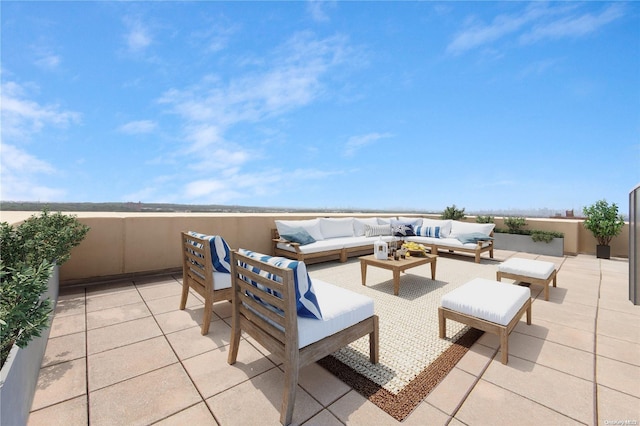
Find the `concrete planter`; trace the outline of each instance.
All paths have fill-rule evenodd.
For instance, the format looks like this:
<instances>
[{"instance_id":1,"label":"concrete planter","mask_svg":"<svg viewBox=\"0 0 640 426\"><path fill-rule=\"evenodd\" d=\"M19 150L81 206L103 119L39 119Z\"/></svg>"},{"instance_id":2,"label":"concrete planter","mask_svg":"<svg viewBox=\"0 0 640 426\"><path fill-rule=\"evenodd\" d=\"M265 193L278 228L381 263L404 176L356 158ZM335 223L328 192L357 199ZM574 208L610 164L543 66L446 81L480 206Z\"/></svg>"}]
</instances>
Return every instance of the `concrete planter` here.
<instances>
[{"instance_id":1,"label":"concrete planter","mask_svg":"<svg viewBox=\"0 0 640 426\"><path fill-rule=\"evenodd\" d=\"M564 238L554 238L551 242L547 243L542 241L533 241L530 235L526 235L502 233L494 233L494 248L498 249L554 256L562 257L564 253Z\"/></svg>"},{"instance_id":2,"label":"concrete planter","mask_svg":"<svg viewBox=\"0 0 640 426\"><path fill-rule=\"evenodd\" d=\"M47 344L53 317L53 312L49 320L49 326L41 332L40 336L30 341L24 349L14 345L5 363L0 371L0 419L0 425L26 425L28 419L44 354ZM42 296L51 298L54 310L58 299L59 283L59 268L56 264L48 282L48 291Z\"/></svg>"}]
</instances>

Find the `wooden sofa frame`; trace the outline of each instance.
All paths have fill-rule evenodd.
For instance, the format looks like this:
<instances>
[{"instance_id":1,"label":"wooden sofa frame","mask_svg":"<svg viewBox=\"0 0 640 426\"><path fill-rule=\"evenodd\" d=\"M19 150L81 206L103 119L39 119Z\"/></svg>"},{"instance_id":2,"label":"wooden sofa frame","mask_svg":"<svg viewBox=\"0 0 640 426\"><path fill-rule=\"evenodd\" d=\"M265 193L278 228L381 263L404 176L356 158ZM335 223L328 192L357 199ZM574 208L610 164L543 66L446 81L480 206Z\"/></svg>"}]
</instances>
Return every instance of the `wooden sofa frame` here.
<instances>
[{"instance_id":1,"label":"wooden sofa frame","mask_svg":"<svg viewBox=\"0 0 640 426\"><path fill-rule=\"evenodd\" d=\"M201 334L204 335L208 334L210 323L212 318L213 306L215 302L232 299L232 288L214 290L214 285L212 257L210 247L210 242L189 234L185 232L181 232L182 265L183 269L182 292L180 304L180 311L185 309L190 288L204 298L204 305L203 322L201 328ZM199 247L193 243L199 244Z\"/></svg>"},{"instance_id":2,"label":"wooden sofa frame","mask_svg":"<svg viewBox=\"0 0 640 426\"><path fill-rule=\"evenodd\" d=\"M445 245L439 245L434 243L428 244L423 244L430 249L431 254L438 254L438 249L442 250L446 250L451 253L456 252L465 252L474 254L475 259L475 263L480 263L481 259L481 253L489 251L489 256L492 260L494 257L494 240L490 240L486 241L478 241L475 248L459 247L452 247ZM493 230L489 236L493 237ZM482 246L487 243L489 245Z\"/></svg>"},{"instance_id":3,"label":"wooden sofa frame","mask_svg":"<svg viewBox=\"0 0 640 426\"><path fill-rule=\"evenodd\" d=\"M277 267L234 251L231 258L233 299L231 340L228 358L228 364L235 364L237 357L241 332L245 332L268 350L283 361L283 368L285 376L280 420L283 425L291 424L300 368L317 361L364 336L369 335L370 359L373 364L378 362L379 352L378 318L376 314L360 322L302 348L298 348L298 327L293 269ZM253 285L245 279L255 282L282 295L281 299L268 292ZM254 268L273 274L283 281L279 282L254 272ZM270 309L246 292L251 293L280 311Z\"/></svg>"},{"instance_id":4,"label":"wooden sofa frame","mask_svg":"<svg viewBox=\"0 0 640 426\"><path fill-rule=\"evenodd\" d=\"M359 257L373 253L373 243L362 246L351 247L305 254L300 249L300 243L290 242L280 238L277 228L272 229L272 252L274 256L281 256L305 262L307 264L317 263L334 260L338 260L343 263L347 261L349 257ZM282 249L278 247L278 243L286 243L296 251L294 252Z\"/></svg>"}]
</instances>

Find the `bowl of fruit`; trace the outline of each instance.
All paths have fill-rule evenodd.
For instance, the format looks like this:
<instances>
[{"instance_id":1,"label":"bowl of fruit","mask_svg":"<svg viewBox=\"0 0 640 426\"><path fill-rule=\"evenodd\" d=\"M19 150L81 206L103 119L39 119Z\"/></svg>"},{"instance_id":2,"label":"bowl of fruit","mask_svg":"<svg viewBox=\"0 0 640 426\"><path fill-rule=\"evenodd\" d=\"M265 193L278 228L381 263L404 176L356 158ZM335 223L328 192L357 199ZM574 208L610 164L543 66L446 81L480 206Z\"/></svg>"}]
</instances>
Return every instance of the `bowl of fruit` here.
<instances>
[{"instance_id":1,"label":"bowl of fruit","mask_svg":"<svg viewBox=\"0 0 640 426\"><path fill-rule=\"evenodd\" d=\"M422 244L414 242L405 242L402 246L402 248L406 249L410 254L412 256L425 256L426 254L427 247Z\"/></svg>"}]
</instances>

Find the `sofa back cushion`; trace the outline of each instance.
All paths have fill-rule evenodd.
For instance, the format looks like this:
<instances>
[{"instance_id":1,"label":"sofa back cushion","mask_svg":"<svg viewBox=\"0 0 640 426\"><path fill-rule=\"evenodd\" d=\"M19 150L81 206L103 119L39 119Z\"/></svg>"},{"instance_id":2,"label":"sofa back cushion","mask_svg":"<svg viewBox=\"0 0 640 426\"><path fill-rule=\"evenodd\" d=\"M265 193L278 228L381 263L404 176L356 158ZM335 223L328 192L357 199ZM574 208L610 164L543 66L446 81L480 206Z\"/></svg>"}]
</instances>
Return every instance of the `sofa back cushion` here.
<instances>
[{"instance_id":1,"label":"sofa back cushion","mask_svg":"<svg viewBox=\"0 0 640 426\"><path fill-rule=\"evenodd\" d=\"M412 223L402 221L393 219L390 221L391 231L392 235L401 237L408 236L415 236L414 227Z\"/></svg>"},{"instance_id":2,"label":"sofa back cushion","mask_svg":"<svg viewBox=\"0 0 640 426\"><path fill-rule=\"evenodd\" d=\"M302 228L316 241L324 239L320 226L319 219L315 219L303 220L275 220L276 227L280 235L283 235L295 233L298 229L298 228Z\"/></svg>"},{"instance_id":3,"label":"sofa back cushion","mask_svg":"<svg viewBox=\"0 0 640 426\"><path fill-rule=\"evenodd\" d=\"M373 226L378 225L378 220L375 216L371 218L354 218L353 226L354 230L354 236L365 236L365 225Z\"/></svg>"},{"instance_id":4,"label":"sofa back cushion","mask_svg":"<svg viewBox=\"0 0 640 426\"><path fill-rule=\"evenodd\" d=\"M398 219L399 221L410 224L412 225L414 229L419 226L421 226L423 222L423 218L417 217L407 217L399 216Z\"/></svg>"},{"instance_id":5,"label":"sofa back cushion","mask_svg":"<svg viewBox=\"0 0 640 426\"><path fill-rule=\"evenodd\" d=\"M325 239L332 238L346 237L350 237L354 236L354 229L353 227L354 219L351 217L347 218L319 218L320 227L322 234Z\"/></svg>"},{"instance_id":6,"label":"sofa back cushion","mask_svg":"<svg viewBox=\"0 0 640 426\"><path fill-rule=\"evenodd\" d=\"M493 230L496 224L490 223L473 223L458 221L452 221L452 226L450 234L450 237L455 238L461 235L467 234L480 233L489 236Z\"/></svg>"}]
</instances>

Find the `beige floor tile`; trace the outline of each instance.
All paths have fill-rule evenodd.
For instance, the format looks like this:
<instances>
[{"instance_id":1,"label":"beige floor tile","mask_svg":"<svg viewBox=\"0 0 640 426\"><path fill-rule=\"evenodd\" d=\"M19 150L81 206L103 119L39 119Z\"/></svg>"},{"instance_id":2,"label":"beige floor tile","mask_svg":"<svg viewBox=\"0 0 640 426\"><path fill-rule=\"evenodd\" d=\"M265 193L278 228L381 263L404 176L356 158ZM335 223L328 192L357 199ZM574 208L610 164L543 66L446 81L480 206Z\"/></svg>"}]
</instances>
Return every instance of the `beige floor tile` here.
<instances>
[{"instance_id":1,"label":"beige floor tile","mask_svg":"<svg viewBox=\"0 0 640 426\"><path fill-rule=\"evenodd\" d=\"M640 399L621 392L616 391L603 386L598 386L597 390L598 394L598 422L602 425L629 425L634 423L629 422L625 423L625 421L632 421L640 422Z\"/></svg>"},{"instance_id":2,"label":"beige floor tile","mask_svg":"<svg viewBox=\"0 0 640 426\"><path fill-rule=\"evenodd\" d=\"M325 409L304 423L303 426L341 426L343 425L332 413Z\"/></svg>"},{"instance_id":3,"label":"beige floor tile","mask_svg":"<svg viewBox=\"0 0 640 426\"><path fill-rule=\"evenodd\" d=\"M130 344L155 337L160 336L162 332L152 317L147 317L93 330L87 331L87 348L89 356L106 350L112 349Z\"/></svg>"},{"instance_id":4,"label":"beige floor tile","mask_svg":"<svg viewBox=\"0 0 640 426\"><path fill-rule=\"evenodd\" d=\"M231 318L232 312L232 304L227 301L222 301L215 303L213 306L213 310L216 315L223 319Z\"/></svg>"},{"instance_id":5,"label":"beige floor tile","mask_svg":"<svg viewBox=\"0 0 640 426\"><path fill-rule=\"evenodd\" d=\"M598 384L613 389L626 393L640 399L640 367L599 356L597 358L597 368L596 372Z\"/></svg>"},{"instance_id":6,"label":"beige floor tile","mask_svg":"<svg viewBox=\"0 0 640 426\"><path fill-rule=\"evenodd\" d=\"M208 334L203 336L199 325L172 333L165 335L180 360L185 360L194 356L225 346L229 345L231 329L223 320L218 320L211 323Z\"/></svg>"},{"instance_id":7,"label":"beige floor tile","mask_svg":"<svg viewBox=\"0 0 640 426\"><path fill-rule=\"evenodd\" d=\"M66 335L73 334L85 331L86 328L85 313L59 317L55 315L52 322L49 338L54 338Z\"/></svg>"},{"instance_id":8,"label":"beige floor tile","mask_svg":"<svg viewBox=\"0 0 640 426\"><path fill-rule=\"evenodd\" d=\"M509 424L525 426L527 425L536 426L544 424L555 425L581 424L574 419L569 418L531 400L488 382L481 380L477 385L454 417L466 425L484 425Z\"/></svg>"},{"instance_id":9,"label":"beige floor tile","mask_svg":"<svg viewBox=\"0 0 640 426\"><path fill-rule=\"evenodd\" d=\"M27 424L29 426L57 426L84 425L88 424L88 419L87 400L86 395L68 400L30 413Z\"/></svg>"},{"instance_id":10,"label":"beige floor tile","mask_svg":"<svg viewBox=\"0 0 640 426\"><path fill-rule=\"evenodd\" d=\"M174 364L90 393L90 422L91 426L107 425L140 425L149 424L168 417L185 409L201 401L200 397L187 375L179 364Z\"/></svg>"},{"instance_id":11,"label":"beige floor tile","mask_svg":"<svg viewBox=\"0 0 640 426\"><path fill-rule=\"evenodd\" d=\"M228 365L227 360L229 347L225 346L188 359L183 362L185 369L204 398L208 398L248 379L275 367L276 366L245 341L241 341L239 348L237 360L234 365Z\"/></svg>"},{"instance_id":12,"label":"beige floor tile","mask_svg":"<svg viewBox=\"0 0 640 426\"><path fill-rule=\"evenodd\" d=\"M172 311L156 315L155 317L159 325L164 333L167 334L171 333L196 326L201 326L203 321L204 309L204 305L198 305L193 307L188 307L183 310ZM216 318L214 314L212 317L212 323Z\"/></svg>"},{"instance_id":13,"label":"beige floor tile","mask_svg":"<svg viewBox=\"0 0 640 426\"><path fill-rule=\"evenodd\" d=\"M299 385L324 406L330 405L349 391L350 387L328 371L316 363L314 363L302 368L299 373Z\"/></svg>"},{"instance_id":14,"label":"beige floor tile","mask_svg":"<svg viewBox=\"0 0 640 426\"><path fill-rule=\"evenodd\" d=\"M156 423L154 425L165 426L206 425L217 425L216 420L208 408L205 402L201 402L197 404Z\"/></svg>"},{"instance_id":15,"label":"beige floor tile","mask_svg":"<svg viewBox=\"0 0 640 426\"><path fill-rule=\"evenodd\" d=\"M456 365L457 368L467 372L478 377L495 356L497 352L496 348L490 348L479 343L475 343Z\"/></svg>"},{"instance_id":16,"label":"beige floor tile","mask_svg":"<svg viewBox=\"0 0 640 426\"><path fill-rule=\"evenodd\" d=\"M424 401L449 415L453 414L459 403L475 384L476 376L470 374L457 368L453 368L448 374L425 399Z\"/></svg>"},{"instance_id":17,"label":"beige floor tile","mask_svg":"<svg viewBox=\"0 0 640 426\"><path fill-rule=\"evenodd\" d=\"M621 312L640 317L640 305L634 305L629 299L628 301L628 296L616 296L615 298L609 299L601 299L599 303L599 307L610 311Z\"/></svg>"},{"instance_id":18,"label":"beige floor tile","mask_svg":"<svg viewBox=\"0 0 640 426\"><path fill-rule=\"evenodd\" d=\"M537 318L533 314L532 324L528 326L525 322L520 322L513 331L516 332L536 337L548 341L557 343L587 352L593 352L594 348L594 333L566 326L553 322L547 321Z\"/></svg>"},{"instance_id":19,"label":"beige floor tile","mask_svg":"<svg viewBox=\"0 0 640 426\"><path fill-rule=\"evenodd\" d=\"M59 363L81 358L86 356L86 336L84 332L81 332L53 338L50 338L47 343L46 349L41 366L48 366Z\"/></svg>"},{"instance_id":20,"label":"beige floor tile","mask_svg":"<svg viewBox=\"0 0 640 426\"><path fill-rule=\"evenodd\" d=\"M144 285L138 285L136 286L143 299L146 301L158 299L166 297L171 296L181 295L182 290L182 286L175 281L176 280L172 280L168 282L157 283Z\"/></svg>"},{"instance_id":21,"label":"beige floor tile","mask_svg":"<svg viewBox=\"0 0 640 426\"><path fill-rule=\"evenodd\" d=\"M514 356L570 374L584 379L593 381L594 375L594 354L576 349L549 341L526 335L516 332L511 332L509 339L509 351L510 357Z\"/></svg>"},{"instance_id":22,"label":"beige floor tile","mask_svg":"<svg viewBox=\"0 0 640 426\"><path fill-rule=\"evenodd\" d=\"M176 284L181 285L181 280L182 276L180 271L179 279L176 278L175 274L171 274L151 275L147 276L137 277L133 280L135 285L138 287L151 286L166 284Z\"/></svg>"},{"instance_id":23,"label":"beige floor tile","mask_svg":"<svg viewBox=\"0 0 640 426\"><path fill-rule=\"evenodd\" d=\"M168 312L175 311L179 310L181 295L174 295L172 296L146 301L147 306L154 316L156 315ZM195 306L202 305L202 301L195 297L191 296L187 298L186 308L191 308Z\"/></svg>"},{"instance_id":24,"label":"beige floor tile","mask_svg":"<svg viewBox=\"0 0 640 426\"><path fill-rule=\"evenodd\" d=\"M90 392L119 382L169 365L179 361L163 336L147 340L120 347L93 355L89 355L88 364L88 386Z\"/></svg>"},{"instance_id":25,"label":"beige floor tile","mask_svg":"<svg viewBox=\"0 0 640 426\"><path fill-rule=\"evenodd\" d=\"M593 333L595 328L595 322L596 308L584 305L565 303L561 305L550 303L542 303L545 301L537 301L533 303L532 312L532 323L539 319L582 330Z\"/></svg>"},{"instance_id":26,"label":"beige floor tile","mask_svg":"<svg viewBox=\"0 0 640 426\"><path fill-rule=\"evenodd\" d=\"M380 426L393 425L398 426L399 422L374 404L355 391L353 390L328 407L329 411L335 415L342 423L349 425L373 425Z\"/></svg>"},{"instance_id":27,"label":"beige floor tile","mask_svg":"<svg viewBox=\"0 0 640 426\"><path fill-rule=\"evenodd\" d=\"M612 311L604 309L600 309L598 319L597 332L599 335L603 335L625 341L640 344L640 322L637 316L621 312Z\"/></svg>"},{"instance_id":28,"label":"beige floor tile","mask_svg":"<svg viewBox=\"0 0 640 426\"><path fill-rule=\"evenodd\" d=\"M435 426L440 425L446 425L450 419L448 415L431 405L423 401L401 424L404 426L416 426L431 425Z\"/></svg>"},{"instance_id":29,"label":"beige floor tile","mask_svg":"<svg viewBox=\"0 0 640 426\"><path fill-rule=\"evenodd\" d=\"M498 361L493 361L483 376L483 379L505 389L537 402L570 418L589 424L593 423L592 415L593 411L593 382L586 380L540 365L513 356L509 358L509 363L504 365Z\"/></svg>"},{"instance_id":30,"label":"beige floor tile","mask_svg":"<svg viewBox=\"0 0 640 426\"><path fill-rule=\"evenodd\" d=\"M128 304L111 308L88 312L86 316L87 326L89 330L121 323L150 316L151 313L143 301L138 303Z\"/></svg>"},{"instance_id":31,"label":"beige floor tile","mask_svg":"<svg viewBox=\"0 0 640 426\"><path fill-rule=\"evenodd\" d=\"M108 294L113 294L121 292L127 292L135 290L132 280L115 280L115 281L100 283L91 284L86 287L86 291L87 297L93 297Z\"/></svg>"},{"instance_id":32,"label":"beige floor tile","mask_svg":"<svg viewBox=\"0 0 640 426\"><path fill-rule=\"evenodd\" d=\"M77 292L70 293L65 295L61 294L58 299L55 311L55 315L59 317L64 317L62 316L85 314L85 299L84 288L81 293ZM60 291L62 292L62 288Z\"/></svg>"},{"instance_id":33,"label":"beige floor tile","mask_svg":"<svg viewBox=\"0 0 640 426\"><path fill-rule=\"evenodd\" d=\"M48 367L41 368L39 375L35 393L31 409L36 410L56 404L60 402L72 399L86 394L86 360L84 358L56 364Z\"/></svg>"},{"instance_id":34,"label":"beige floor tile","mask_svg":"<svg viewBox=\"0 0 640 426\"><path fill-rule=\"evenodd\" d=\"M635 365L640 367L640 344L612 338L605 335L598 335L597 340L597 355Z\"/></svg>"},{"instance_id":35,"label":"beige floor tile","mask_svg":"<svg viewBox=\"0 0 640 426\"><path fill-rule=\"evenodd\" d=\"M280 410L282 402L284 375L279 369L275 368L268 371L238 385L230 388L206 400L208 405L222 426L231 425L280 425ZM302 424L320 412L323 408L299 386L296 393L292 424ZM250 406L241 403L250 400Z\"/></svg>"},{"instance_id":36,"label":"beige floor tile","mask_svg":"<svg viewBox=\"0 0 640 426\"><path fill-rule=\"evenodd\" d=\"M114 293L103 293L97 296L87 296L86 312L92 312L112 308L125 306L125 305L143 302L143 300L135 288L131 287L129 289Z\"/></svg>"}]
</instances>

